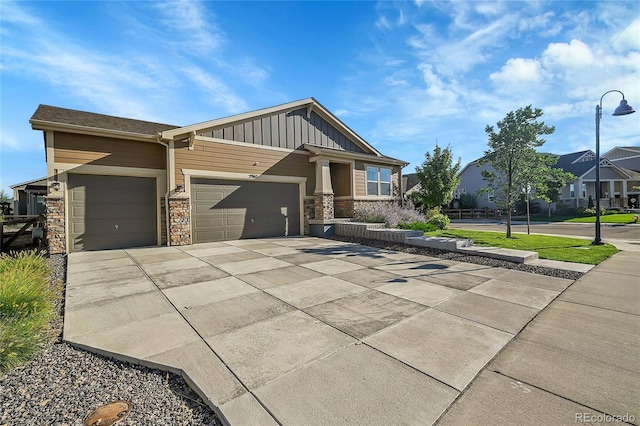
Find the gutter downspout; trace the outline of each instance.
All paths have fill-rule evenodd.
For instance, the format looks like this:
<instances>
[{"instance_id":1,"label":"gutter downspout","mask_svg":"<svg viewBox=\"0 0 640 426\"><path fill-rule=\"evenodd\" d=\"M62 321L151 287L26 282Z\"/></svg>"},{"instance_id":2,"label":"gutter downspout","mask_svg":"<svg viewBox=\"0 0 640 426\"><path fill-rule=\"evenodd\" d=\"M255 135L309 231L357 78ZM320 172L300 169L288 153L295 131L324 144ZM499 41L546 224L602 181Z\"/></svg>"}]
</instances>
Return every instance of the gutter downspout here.
<instances>
[{"instance_id":1,"label":"gutter downspout","mask_svg":"<svg viewBox=\"0 0 640 426\"><path fill-rule=\"evenodd\" d=\"M166 244L169 248L170 244L170 237L169 202L168 198L171 190L170 185L170 158L169 145L166 143L161 141L161 132L158 132L156 136L156 141L160 144L166 148L166 160L167 164L166 171L166 192L164 196L165 208L165 216L166 238Z\"/></svg>"}]
</instances>

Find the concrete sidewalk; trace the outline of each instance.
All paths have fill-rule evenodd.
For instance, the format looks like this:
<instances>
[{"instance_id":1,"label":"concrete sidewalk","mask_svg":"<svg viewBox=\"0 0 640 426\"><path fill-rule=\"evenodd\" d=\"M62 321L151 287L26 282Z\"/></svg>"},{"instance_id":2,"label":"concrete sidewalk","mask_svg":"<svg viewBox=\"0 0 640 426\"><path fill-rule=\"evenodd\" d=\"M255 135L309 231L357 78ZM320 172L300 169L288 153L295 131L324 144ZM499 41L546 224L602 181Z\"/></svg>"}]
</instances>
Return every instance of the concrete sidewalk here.
<instances>
[{"instance_id":1,"label":"concrete sidewalk","mask_svg":"<svg viewBox=\"0 0 640 426\"><path fill-rule=\"evenodd\" d=\"M543 309L573 283L569 280L413 255L323 239L304 237L233 241L182 247L158 247L69 254L65 314L64 339L72 344L113 357L177 372L216 410L223 421L230 424L434 424L453 402L453 406L442 420L456 422L474 413L472 395L485 392L485 375L500 374L497 366L486 371L485 366ZM600 285L587 283L584 290L567 291L553 304L579 305L567 296L602 303L635 305L630 295L619 291L619 299L599 296ZM615 314L632 315L623 328L634 338L617 359L638 359L636 316L618 309ZM543 354L524 363L536 363L533 372L555 368L556 360ZM581 321L583 330L593 343L604 331L603 325ZM501 366L505 355L520 348L520 337L491 364ZM574 406L558 405L555 414L568 417ZM553 326L545 311L532 323ZM637 271L613 265L614 272L638 276ZM504 417L512 425L517 413ZM607 261L598 268L607 275ZM536 335L529 326L522 335ZM486 422L479 414L472 423Z\"/></svg>"},{"instance_id":2,"label":"concrete sidewalk","mask_svg":"<svg viewBox=\"0 0 640 426\"><path fill-rule=\"evenodd\" d=\"M637 252L620 252L596 267L573 284L528 325L488 366L450 408L437 424L445 425L478 424L533 424L613 423L615 419L637 425L640 418L640 265Z\"/></svg>"}]
</instances>

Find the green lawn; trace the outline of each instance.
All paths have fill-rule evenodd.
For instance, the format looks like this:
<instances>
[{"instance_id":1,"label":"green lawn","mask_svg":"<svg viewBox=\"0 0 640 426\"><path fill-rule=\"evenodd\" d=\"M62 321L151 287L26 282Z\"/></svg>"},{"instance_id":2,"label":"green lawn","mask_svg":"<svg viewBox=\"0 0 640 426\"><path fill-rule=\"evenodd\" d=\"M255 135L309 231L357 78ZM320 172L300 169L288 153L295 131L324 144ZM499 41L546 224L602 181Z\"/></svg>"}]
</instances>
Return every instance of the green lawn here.
<instances>
[{"instance_id":1,"label":"green lawn","mask_svg":"<svg viewBox=\"0 0 640 426\"><path fill-rule=\"evenodd\" d=\"M582 217L553 215L549 217L545 215L540 215L536 216L531 216L531 222L563 222L586 223L595 223L595 216L586 216ZM628 224L633 223L634 213L621 213L619 214L614 214L600 215L601 223L609 223ZM525 218L518 220L527 220Z\"/></svg>"},{"instance_id":2,"label":"green lawn","mask_svg":"<svg viewBox=\"0 0 640 426\"><path fill-rule=\"evenodd\" d=\"M600 246L592 246L590 240L574 238L540 235L513 234L513 238L507 240L505 232L494 232L459 230L445 230L425 233L425 236L440 236L456 238L468 238L474 240L474 245L506 248L538 252L541 259L545 259L590 264L598 264L619 251L614 246L607 244Z\"/></svg>"},{"instance_id":3,"label":"green lawn","mask_svg":"<svg viewBox=\"0 0 640 426\"><path fill-rule=\"evenodd\" d=\"M624 213L622 214L616 214L604 215L600 216L601 223L609 223L628 224L633 223L634 213ZM595 223L596 216L589 216L585 217L580 217L572 218L565 221L567 222L590 223Z\"/></svg>"}]
</instances>

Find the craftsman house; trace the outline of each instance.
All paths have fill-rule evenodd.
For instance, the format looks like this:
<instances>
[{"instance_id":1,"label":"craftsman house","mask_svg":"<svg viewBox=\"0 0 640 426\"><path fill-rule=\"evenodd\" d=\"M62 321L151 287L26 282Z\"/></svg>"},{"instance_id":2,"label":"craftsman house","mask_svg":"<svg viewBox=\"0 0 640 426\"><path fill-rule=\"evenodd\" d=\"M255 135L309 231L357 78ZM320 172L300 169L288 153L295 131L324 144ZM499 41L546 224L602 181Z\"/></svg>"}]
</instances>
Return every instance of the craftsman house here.
<instances>
[{"instance_id":1,"label":"craftsman house","mask_svg":"<svg viewBox=\"0 0 640 426\"><path fill-rule=\"evenodd\" d=\"M43 131L46 150L47 170L47 228L50 251L56 253L164 244L177 245L246 238L295 235L324 231L335 219L353 217L354 202L400 201L401 169L408 163L382 155L312 97L286 104L182 127L40 105L30 120L33 129Z\"/></svg>"},{"instance_id":2,"label":"craftsman house","mask_svg":"<svg viewBox=\"0 0 640 426\"><path fill-rule=\"evenodd\" d=\"M616 147L602 156L600 162L601 208L638 208L638 200L640 196L640 147ZM594 151L586 150L557 156L558 160L555 166L573 174L576 179L561 189L559 204L571 207L587 207L590 196L595 204L595 168L596 164ZM478 191L487 185L482 176L482 170L494 170L489 164L480 165L479 159L471 162L464 167L460 174L460 183L455 192L456 199L462 194L471 194L476 196L476 207L493 209L497 208L492 194L488 193L478 194ZM540 199L535 200L543 211L548 207L547 203Z\"/></svg>"}]
</instances>

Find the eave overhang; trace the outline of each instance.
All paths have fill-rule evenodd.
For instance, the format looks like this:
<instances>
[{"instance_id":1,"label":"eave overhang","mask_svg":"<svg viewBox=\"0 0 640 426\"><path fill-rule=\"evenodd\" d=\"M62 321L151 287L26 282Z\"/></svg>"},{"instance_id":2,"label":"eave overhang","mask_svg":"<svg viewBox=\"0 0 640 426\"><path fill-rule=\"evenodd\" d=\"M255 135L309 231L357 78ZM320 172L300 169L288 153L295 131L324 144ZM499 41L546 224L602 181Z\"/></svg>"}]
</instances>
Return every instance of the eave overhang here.
<instances>
[{"instance_id":1,"label":"eave overhang","mask_svg":"<svg viewBox=\"0 0 640 426\"><path fill-rule=\"evenodd\" d=\"M80 134L104 137L150 142L156 142L157 138L155 135L149 135L137 133L99 128L62 123L31 119L30 122L33 130L52 131Z\"/></svg>"},{"instance_id":2,"label":"eave overhang","mask_svg":"<svg viewBox=\"0 0 640 426\"><path fill-rule=\"evenodd\" d=\"M405 167L410 163L397 159L380 155L366 154L340 150L309 144L304 144L303 147L316 156L329 159L343 160L347 159L352 160L358 160L369 161L379 163L396 165L401 167ZM315 161L313 156L309 161Z\"/></svg>"}]
</instances>

